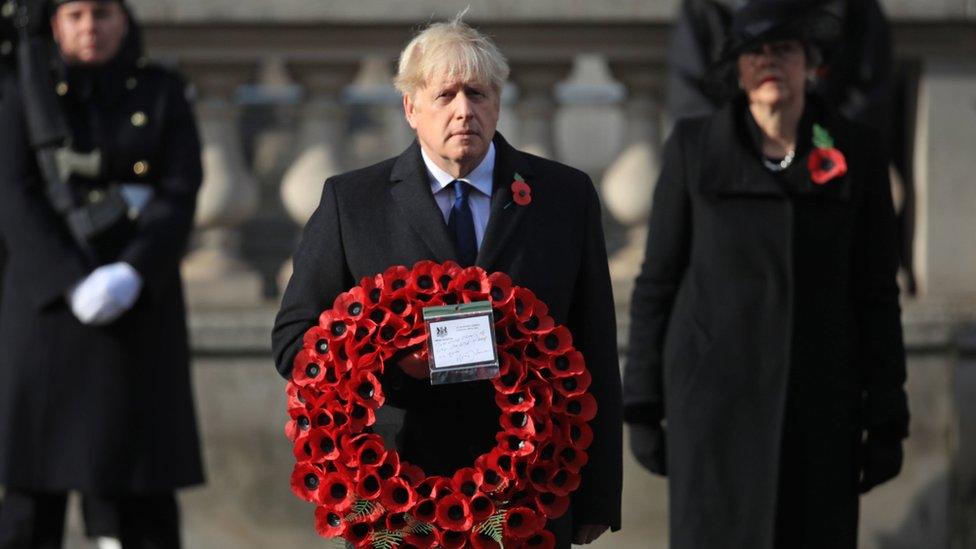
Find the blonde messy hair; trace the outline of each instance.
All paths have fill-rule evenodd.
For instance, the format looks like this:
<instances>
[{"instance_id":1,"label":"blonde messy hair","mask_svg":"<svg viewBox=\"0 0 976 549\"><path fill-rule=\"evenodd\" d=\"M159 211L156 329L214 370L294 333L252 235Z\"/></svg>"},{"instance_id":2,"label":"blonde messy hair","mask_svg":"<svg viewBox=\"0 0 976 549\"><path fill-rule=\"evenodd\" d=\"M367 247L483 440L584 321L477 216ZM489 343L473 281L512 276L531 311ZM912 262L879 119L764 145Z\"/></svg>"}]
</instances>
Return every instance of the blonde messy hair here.
<instances>
[{"instance_id":1,"label":"blonde messy hair","mask_svg":"<svg viewBox=\"0 0 976 549\"><path fill-rule=\"evenodd\" d=\"M393 84L402 93L412 96L418 90L425 87L436 78L459 79L463 81L489 83L499 94L509 75L508 62L494 43L487 37L462 21L463 11L450 22L433 23L413 38L400 55L398 72Z\"/></svg>"}]
</instances>

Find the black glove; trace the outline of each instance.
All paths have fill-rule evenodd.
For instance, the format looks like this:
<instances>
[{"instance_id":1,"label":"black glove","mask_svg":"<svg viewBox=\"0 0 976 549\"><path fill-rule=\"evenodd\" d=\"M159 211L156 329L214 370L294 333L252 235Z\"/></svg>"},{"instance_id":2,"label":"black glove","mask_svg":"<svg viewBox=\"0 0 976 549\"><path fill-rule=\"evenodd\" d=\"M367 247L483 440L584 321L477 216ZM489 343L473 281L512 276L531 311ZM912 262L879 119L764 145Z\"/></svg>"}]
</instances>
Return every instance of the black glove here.
<instances>
[{"instance_id":1,"label":"black glove","mask_svg":"<svg viewBox=\"0 0 976 549\"><path fill-rule=\"evenodd\" d=\"M629 423L629 429L632 453L638 462L652 473L663 476L667 475L666 460L666 437L664 428L658 423Z\"/></svg>"},{"instance_id":2,"label":"black glove","mask_svg":"<svg viewBox=\"0 0 976 549\"><path fill-rule=\"evenodd\" d=\"M874 435L869 434L862 446L862 458L859 490L861 494L866 493L874 487L887 481L898 475L901 469L904 456L901 439Z\"/></svg>"}]
</instances>

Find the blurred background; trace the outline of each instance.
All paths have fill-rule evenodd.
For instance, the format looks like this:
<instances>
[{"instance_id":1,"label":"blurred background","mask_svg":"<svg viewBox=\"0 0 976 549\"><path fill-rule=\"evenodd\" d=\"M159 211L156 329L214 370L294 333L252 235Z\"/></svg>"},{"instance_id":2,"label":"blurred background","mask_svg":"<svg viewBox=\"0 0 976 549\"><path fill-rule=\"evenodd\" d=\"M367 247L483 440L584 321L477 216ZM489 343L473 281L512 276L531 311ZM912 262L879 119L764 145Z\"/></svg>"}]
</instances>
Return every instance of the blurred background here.
<instances>
[{"instance_id":1,"label":"blurred background","mask_svg":"<svg viewBox=\"0 0 976 549\"><path fill-rule=\"evenodd\" d=\"M662 141L672 123L674 98L669 96L669 44L681 4L680 0L472 0L460 3L437 0L128 0L143 23L150 57L179 68L194 85L198 118L204 142L205 180L199 203L194 247L184 264L194 356L195 389L209 484L181 494L187 548L327 546L313 531L312 506L295 499L288 488L293 459L285 434L284 382L274 370L269 350L270 328L300 229L316 206L325 177L399 154L413 139L391 81L398 51L425 21L446 19L470 4L466 20L494 37L513 67L505 93L499 129L515 146L588 171L602 194L622 346L626 337L630 288L642 258L644 234ZM976 548L976 0L881 0L890 31L892 109L886 134L892 144L898 208L903 212L903 306L909 357L909 389L912 424L902 476L862 498L862 548ZM667 483L639 468L626 454L624 529L597 542L596 548L664 548L667 540ZM87 548L74 510L68 547Z\"/></svg>"}]
</instances>

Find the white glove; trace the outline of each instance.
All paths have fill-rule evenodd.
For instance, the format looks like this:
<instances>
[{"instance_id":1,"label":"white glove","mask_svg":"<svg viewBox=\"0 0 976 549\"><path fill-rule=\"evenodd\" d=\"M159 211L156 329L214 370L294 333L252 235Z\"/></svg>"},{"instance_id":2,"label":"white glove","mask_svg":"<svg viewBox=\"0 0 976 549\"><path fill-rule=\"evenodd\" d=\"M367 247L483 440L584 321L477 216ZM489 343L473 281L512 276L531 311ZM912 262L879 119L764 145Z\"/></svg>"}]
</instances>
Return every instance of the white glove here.
<instances>
[{"instance_id":1,"label":"white glove","mask_svg":"<svg viewBox=\"0 0 976 549\"><path fill-rule=\"evenodd\" d=\"M84 324L100 326L112 322L133 306L139 295L142 288L142 279L132 266L124 261L98 267L84 279L69 290L67 298L73 313Z\"/></svg>"}]
</instances>

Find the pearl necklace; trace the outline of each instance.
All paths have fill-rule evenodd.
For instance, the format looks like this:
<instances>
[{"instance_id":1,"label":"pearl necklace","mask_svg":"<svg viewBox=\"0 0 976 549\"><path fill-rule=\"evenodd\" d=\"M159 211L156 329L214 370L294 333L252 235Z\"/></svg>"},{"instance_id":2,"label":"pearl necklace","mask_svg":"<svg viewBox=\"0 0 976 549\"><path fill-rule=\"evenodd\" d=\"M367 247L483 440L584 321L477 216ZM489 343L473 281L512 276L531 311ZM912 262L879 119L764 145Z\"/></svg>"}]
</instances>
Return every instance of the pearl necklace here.
<instances>
[{"instance_id":1,"label":"pearl necklace","mask_svg":"<svg viewBox=\"0 0 976 549\"><path fill-rule=\"evenodd\" d=\"M765 167L773 172L779 172L784 170L792 164L795 156L795 148L789 151L784 157L783 159L778 162L774 162L763 156L762 159Z\"/></svg>"}]
</instances>

